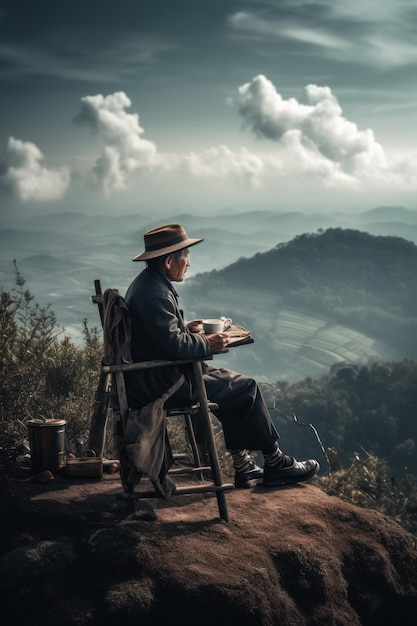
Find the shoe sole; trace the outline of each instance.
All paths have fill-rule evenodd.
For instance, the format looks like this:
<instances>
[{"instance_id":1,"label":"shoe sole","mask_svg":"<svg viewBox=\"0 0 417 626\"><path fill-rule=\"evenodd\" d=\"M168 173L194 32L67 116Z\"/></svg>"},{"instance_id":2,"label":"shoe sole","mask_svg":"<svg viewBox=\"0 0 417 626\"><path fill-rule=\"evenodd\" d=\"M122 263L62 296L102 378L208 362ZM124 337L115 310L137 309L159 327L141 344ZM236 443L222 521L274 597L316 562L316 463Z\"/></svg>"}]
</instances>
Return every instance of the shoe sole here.
<instances>
[{"instance_id":1,"label":"shoe sole","mask_svg":"<svg viewBox=\"0 0 417 626\"><path fill-rule=\"evenodd\" d=\"M263 478L260 478L256 479L252 479L246 482L241 484L236 484L235 482L235 488L238 489L243 489L252 488L258 485L264 484L263 483Z\"/></svg>"}]
</instances>

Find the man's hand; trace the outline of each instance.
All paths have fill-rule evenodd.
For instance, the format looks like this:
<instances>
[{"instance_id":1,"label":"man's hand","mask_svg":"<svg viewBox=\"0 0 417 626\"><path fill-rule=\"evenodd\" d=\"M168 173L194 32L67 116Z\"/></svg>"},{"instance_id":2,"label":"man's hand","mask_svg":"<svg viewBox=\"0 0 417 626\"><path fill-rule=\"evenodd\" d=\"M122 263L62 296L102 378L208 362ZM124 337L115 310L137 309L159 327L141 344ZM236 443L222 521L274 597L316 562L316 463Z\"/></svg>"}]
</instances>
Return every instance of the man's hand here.
<instances>
[{"instance_id":1,"label":"man's hand","mask_svg":"<svg viewBox=\"0 0 417 626\"><path fill-rule=\"evenodd\" d=\"M216 354L224 352L227 352L227 346L229 343L229 337L227 333L217 333L215 334L206 334L205 336L209 342L210 350L212 354ZM202 319L186 321L186 326L190 332L195 333L201 333L203 329L202 326Z\"/></svg>"},{"instance_id":2,"label":"man's hand","mask_svg":"<svg viewBox=\"0 0 417 626\"><path fill-rule=\"evenodd\" d=\"M186 327L193 333L198 333L202 332L202 319L196 319L198 320L193 320L186 322Z\"/></svg>"},{"instance_id":3,"label":"man's hand","mask_svg":"<svg viewBox=\"0 0 417 626\"><path fill-rule=\"evenodd\" d=\"M227 333L218 333L214 334L207 334L205 335L209 343L210 349L212 354L216 354L227 351L227 347L229 343L229 337Z\"/></svg>"}]
</instances>

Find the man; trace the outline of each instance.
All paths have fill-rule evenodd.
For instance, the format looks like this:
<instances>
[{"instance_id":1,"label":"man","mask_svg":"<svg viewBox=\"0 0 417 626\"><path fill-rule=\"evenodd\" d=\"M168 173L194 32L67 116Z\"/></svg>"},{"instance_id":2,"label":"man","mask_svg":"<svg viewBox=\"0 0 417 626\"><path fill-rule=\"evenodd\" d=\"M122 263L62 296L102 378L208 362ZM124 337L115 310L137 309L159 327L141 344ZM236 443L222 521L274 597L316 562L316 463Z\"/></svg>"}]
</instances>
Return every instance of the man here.
<instances>
[{"instance_id":1,"label":"man","mask_svg":"<svg viewBox=\"0 0 417 626\"><path fill-rule=\"evenodd\" d=\"M134 257L132 261L146 261L147 266L133 281L127 291L125 298L132 317L132 357L134 361L161 359L171 360L209 357L222 352L227 348L228 338L221 334L206 335L201 333L201 320L195 320L185 323L178 305L178 295L173 286L173 282L182 282L190 264L189 255L191 247L204 240L200 238L189 238L181 224L168 224L144 233L145 251ZM208 398L220 407L214 412L222 424L226 446L232 455L236 487L242 488L261 483L267 487L300 482L312 478L320 468L316 460L298 461L282 452L278 444L278 434L274 427L257 382L252 378L223 368L219 369L203 363L203 372ZM189 403L193 396L193 387L191 373L179 367L168 367L139 373L133 372L127 376L127 392L130 406L141 407L161 396L184 372L186 381L170 401L171 405ZM263 469L256 465L247 451L261 451L264 459Z\"/></svg>"}]
</instances>

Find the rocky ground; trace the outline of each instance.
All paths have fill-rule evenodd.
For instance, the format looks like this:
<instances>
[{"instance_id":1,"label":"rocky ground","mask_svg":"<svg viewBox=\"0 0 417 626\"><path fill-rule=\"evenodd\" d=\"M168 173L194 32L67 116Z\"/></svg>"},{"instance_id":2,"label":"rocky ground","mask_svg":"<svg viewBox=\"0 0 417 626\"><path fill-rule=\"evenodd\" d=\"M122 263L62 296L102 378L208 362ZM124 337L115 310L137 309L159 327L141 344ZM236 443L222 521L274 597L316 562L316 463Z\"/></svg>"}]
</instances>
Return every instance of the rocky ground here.
<instances>
[{"instance_id":1,"label":"rocky ground","mask_svg":"<svg viewBox=\"0 0 417 626\"><path fill-rule=\"evenodd\" d=\"M311 484L271 490L259 487L249 490L233 490L226 494L229 516L228 523L220 520L215 496L176 496L168 502L160 499L127 502L116 498L122 493L118 474L104 474L101 480L68 478L58 473L53 480L41 484L30 479L1 479L2 524L0 561L2 624L25 626L94 626L163 624L188 626L225 625L294 626L315 625L364 626L385 623L417 624L417 539L391 520L372 510L359 508L327 495Z\"/></svg>"}]
</instances>

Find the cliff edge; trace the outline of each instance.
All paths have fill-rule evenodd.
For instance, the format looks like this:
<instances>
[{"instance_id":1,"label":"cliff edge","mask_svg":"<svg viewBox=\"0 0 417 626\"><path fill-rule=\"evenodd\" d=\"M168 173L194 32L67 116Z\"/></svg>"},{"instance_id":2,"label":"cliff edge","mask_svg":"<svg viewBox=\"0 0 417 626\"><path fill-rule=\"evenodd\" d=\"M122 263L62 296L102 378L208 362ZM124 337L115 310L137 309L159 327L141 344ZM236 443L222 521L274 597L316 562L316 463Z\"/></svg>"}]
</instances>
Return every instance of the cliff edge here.
<instances>
[{"instance_id":1,"label":"cliff edge","mask_svg":"<svg viewBox=\"0 0 417 626\"><path fill-rule=\"evenodd\" d=\"M100 480L73 480L58 476L48 484L37 484L29 480L1 479L1 513L3 524L0 544L1 608L3 625L36 626L87 626L167 624L186 626L237 626L374 625L384 623L417 623L417 539L392 520L373 510L363 509L329 496L313 485L300 485L272 490L257 487L251 490L234 490L226 494L229 516L228 524L219 519L215 496L178 496L167 502L163 500L140 500L134 504L117 499L122 487L117 475L106 475Z\"/></svg>"}]
</instances>

